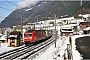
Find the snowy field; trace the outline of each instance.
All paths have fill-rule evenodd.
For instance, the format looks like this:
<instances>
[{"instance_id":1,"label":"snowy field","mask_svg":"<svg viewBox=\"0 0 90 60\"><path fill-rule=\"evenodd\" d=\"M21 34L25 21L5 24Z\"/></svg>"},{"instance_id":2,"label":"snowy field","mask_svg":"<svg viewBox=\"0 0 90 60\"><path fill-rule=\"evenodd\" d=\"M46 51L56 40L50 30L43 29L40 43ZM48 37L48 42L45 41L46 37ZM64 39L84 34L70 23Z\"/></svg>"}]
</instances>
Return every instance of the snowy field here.
<instances>
[{"instance_id":1,"label":"snowy field","mask_svg":"<svg viewBox=\"0 0 90 60\"><path fill-rule=\"evenodd\" d=\"M0 53L1 53L14 49L14 47L8 47L7 43L0 43Z\"/></svg>"},{"instance_id":2,"label":"snowy field","mask_svg":"<svg viewBox=\"0 0 90 60\"><path fill-rule=\"evenodd\" d=\"M8 47L8 44L6 43L0 43L0 53L1 53L14 49L19 48L23 46L24 46L24 45L17 47Z\"/></svg>"}]
</instances>

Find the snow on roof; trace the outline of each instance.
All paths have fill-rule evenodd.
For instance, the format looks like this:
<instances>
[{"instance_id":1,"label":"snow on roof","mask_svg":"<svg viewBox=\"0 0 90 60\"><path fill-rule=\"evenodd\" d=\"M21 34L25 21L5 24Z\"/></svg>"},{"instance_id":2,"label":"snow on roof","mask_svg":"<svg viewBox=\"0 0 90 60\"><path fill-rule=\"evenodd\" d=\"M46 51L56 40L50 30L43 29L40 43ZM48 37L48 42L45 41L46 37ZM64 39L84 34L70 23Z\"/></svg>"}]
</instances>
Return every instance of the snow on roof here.
<instances>
[{"instance_id":1,"label":"snow on roof","mask_svg":"<svg viewBox=\"0 0 90 60\"><path fill-rule=\"evenodd\" d=\"M81 14L78 16L84 16L82 17L86 18L90 16L90 14L86 14L82 15Z\"/></svg>"},{"instance_id":2,"label":"snow on roof","mask_svg":"<svg viewBox=\"0 0 90 60\"><path fill-rule=\"evenodd\" d=\"M70 20L75 18L73 17L68 17L70 18L66 18L58 19L59 20L63 20L61 21L66 20Z\"/></svg>"},{"instance_id":3,"label":"snow on roof","mask_svg":"<svg viewBox=\"0 0 90 60\"><path fill-rule=\"evenodd\" d=\"M90 27L85 28L87 29L83 29L86 30L90 30Z\"/></svg>"},{"instance_id":4,"label":"snow on roof","mask_svg":"<svg viewBox=\"0 0 90 60\"><path fill-rule=\"evenodd\" d=\"M3 34L0 34L1 37Z\"/></svg>"},{"instance_id":5,"label":"snow on roof","mask_svg":"<svg viewBox=\"0 0 90 60\"><path fill-rule=\"evenodd\" d=\"M46 22L44 21L40 21L38 22L35 23L43 24Z\"/></svg>"},{"instance_id":6,"label":"snow on roof","mask_svg":"<svg viewBox=\"0 0 90 60\"><path fill-rule=\"evenodd\" d=\"M69 24L67 25L62 25L62 28L72 28L73 26L77 26L77 24Z\"/></svg>"},{"instance_id":7,"label":"snow on roof","mask_svg":"<svg viewBox=\"0 0 90 60\"><path fill-rule=\"evenodd\" d=\"M72 32L74 31L70 28L62 28L61 31L64 32Z\"/></svg>"},{"instance_id":8,"label":"snow on roof","mask_svg":"<svg viewBox=\"0 0 90 60\"><path fill-rule=\"evenodd\" d=\"M14 37L17 38L19 36L17 35L10 35L8 38Z\"/></svg>"},{"instance_id":9,"label":"snow on roof","mask_svg":"<svg viewBox=\"0 0 90 60\"><path fill-rule=\"evenodd\" d=\"M6 35L4 35L0 37L0 40L6 40Z\"/></svg>"}]
</instances>

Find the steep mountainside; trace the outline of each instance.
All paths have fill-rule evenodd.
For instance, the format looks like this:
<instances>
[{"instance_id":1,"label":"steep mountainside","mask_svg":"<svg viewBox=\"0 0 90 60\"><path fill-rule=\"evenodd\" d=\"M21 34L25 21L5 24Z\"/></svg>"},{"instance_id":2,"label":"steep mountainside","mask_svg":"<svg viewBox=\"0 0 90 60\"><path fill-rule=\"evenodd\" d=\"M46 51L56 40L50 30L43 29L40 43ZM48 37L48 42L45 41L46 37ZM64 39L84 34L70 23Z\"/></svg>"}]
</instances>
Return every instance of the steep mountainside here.
<instances>
[{"instance_id":1,"label":"steep mountainside","mask_svg":"<svg viewBox=\"0 0 90 60\"><path fill-rule=\"evenodd\" d=\"M41 18L44 17L55 17L53 16L57 15L57 17L61 18L61 16L65 15L69 16L73 16L74 15L79 11L84 11L82 10L87 8L88 12L89 11L88 13L90 13L90 11L90 10L89 10L88 9L90 9L89 7L90 7L90 2L85 3L87 2L83 2L83 5L85 6L80 7L80 2L78 1L79 2L75 1L64 1L66 2L62 1L53 1L55 2L51 1L45 2L43 1L38 2L35 6L34 6L21 9L16 10L14 11L1 22L0 27L9 27L15 25L20 24L21 16L23 17L23 22L25 23L29 22L33 22L37 21L37 17L39 21L42 20L46 20L46 18Z\"/></svg>"},{"instance_id":2,"label":"steep mountainside","mask_svg":"<svg viewBox=\"0 0 90 60\"><path fill-rule=\"evenodd\" d=\"M87 14L85 13L90 14L90 1L88 2L87 2L83 5L79 11L83 13L83 14Z\"/></svg>"}]
</instances>

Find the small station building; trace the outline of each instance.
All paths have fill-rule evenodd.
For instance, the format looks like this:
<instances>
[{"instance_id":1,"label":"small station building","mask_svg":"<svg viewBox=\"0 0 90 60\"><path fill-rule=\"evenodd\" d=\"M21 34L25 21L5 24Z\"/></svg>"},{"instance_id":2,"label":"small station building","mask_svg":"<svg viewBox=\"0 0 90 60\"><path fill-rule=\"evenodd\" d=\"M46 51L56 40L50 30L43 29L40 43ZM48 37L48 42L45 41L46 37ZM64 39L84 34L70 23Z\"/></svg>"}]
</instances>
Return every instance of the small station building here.
<instances>
[{"instance_id":1,"label":"small station building","mask_svg":"<svg viewBox=\"0 0 90 60\"><path fill-rule=\"evenodd\" d=\"M11 47L9 46L13 47L12 46L16 47L21 45L21 40L22 34L20 32L16 31L12 31L12 33L11 31L8 37L8 46Z\"/></svg>"}]
</instances>

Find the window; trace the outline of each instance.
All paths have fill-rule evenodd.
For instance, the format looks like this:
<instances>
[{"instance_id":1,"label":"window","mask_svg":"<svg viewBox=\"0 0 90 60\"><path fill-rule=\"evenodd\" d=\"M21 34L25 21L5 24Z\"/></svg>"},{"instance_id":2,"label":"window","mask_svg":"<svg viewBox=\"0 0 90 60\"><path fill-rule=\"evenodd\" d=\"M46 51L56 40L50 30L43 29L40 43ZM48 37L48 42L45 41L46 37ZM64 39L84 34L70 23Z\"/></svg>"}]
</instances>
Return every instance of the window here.
<instances>
[{"instance_id":1,"label":"window","mask_svg":"<svg viewBox=\"0 0 90 60\"><path fill-rule=\"evenodd\" d=\"M24 34L24 36L32 36L32 34Z\"/></svg>"}]
</instances>

